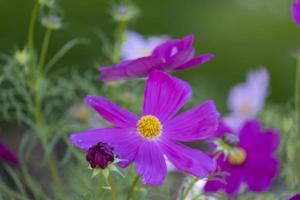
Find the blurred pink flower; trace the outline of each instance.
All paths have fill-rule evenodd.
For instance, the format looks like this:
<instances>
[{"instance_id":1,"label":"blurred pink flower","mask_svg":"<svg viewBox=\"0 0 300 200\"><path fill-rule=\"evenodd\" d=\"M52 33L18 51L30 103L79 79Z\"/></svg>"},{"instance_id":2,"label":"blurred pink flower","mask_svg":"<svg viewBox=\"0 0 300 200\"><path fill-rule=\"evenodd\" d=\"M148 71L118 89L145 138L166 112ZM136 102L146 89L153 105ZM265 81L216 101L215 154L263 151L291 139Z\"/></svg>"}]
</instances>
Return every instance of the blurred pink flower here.
<instances>
[{"instance_id":1,"label":"blurred pink flower","mask_svg":"<svg viewBox=\"0 0 300 200\"><path fill-rule=\"evenodd\" d=\"M151 55L152 51L159 45L166 41L168 37L163 36L159 37L153 36L146 39L141 35L135 32L129 31L127 31L125 35L126 38L122 45L122 58L125 60L130 60Z\"/></svg>"},{"instance_id":2,"label":"blurred pink flower","mask_svg":"<svg viewBox=\"0 0 300 200\"><path fill-rule=\"evenodd\" d=\"M240 127L246 120L255 118L258 112L259 112L263 109L268 92L269 75L266 69L263 68L258 70L250 72L247 77L246 82L241 84L236 85L230 92L228 100L228 105L230 112L230 114L224 117L224 121L226 125L235 130L238 130Z\"/></svg>"},{"instance_id":3,"label":"blurred pink flower","mask_svg":"<svg viewBox=\"0 0 300 200\"><path fill-rule=\"evenodd\" d=\"M298 27L300 27L300 0L295 0L291 7L291 12L293 20L294 20Z\"/></svg>"}]
</instances>

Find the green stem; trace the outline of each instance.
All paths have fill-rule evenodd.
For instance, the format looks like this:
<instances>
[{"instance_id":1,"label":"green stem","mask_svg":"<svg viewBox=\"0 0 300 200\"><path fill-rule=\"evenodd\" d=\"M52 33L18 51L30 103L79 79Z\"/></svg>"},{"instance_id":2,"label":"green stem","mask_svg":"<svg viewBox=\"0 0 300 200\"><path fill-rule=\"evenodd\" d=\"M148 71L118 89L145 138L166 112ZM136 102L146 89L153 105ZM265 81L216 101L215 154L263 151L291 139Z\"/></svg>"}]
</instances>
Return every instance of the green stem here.
<instances>
[{"instance_id":1,"label":"green stem","mask_svg":"<svg viewBox=\"0 0 300 200\"><path fill-rule=\"evenodd\" d=\"M121 46L123 42L124 38L124 33L126 30L127 26L127 22L119 22L116 29L115 43L114 50L112 56L112 61L115 62L115 63L120 61L121 57Z\"/></svg>"},{"instance_id":2,"label":"green stem","mask_svg":"<svg viewBox=\"0 0 300 200\"><path fill-rule=\"evenodd\" d=\"M52 156L50 157L49 157L48 161L48 165L52 179L56 189L61 190L62 187L60 179L57 168L56 159Z\"/></svg>"},{"instance_id":3,"label":"green stem","mask_svg":"<svg viewBox=\"0 0 300 200\"><path fill-rule=\"evenodd\" d=\"M297 66L296 70L295 85L295 110L296 116L295 114L296 120L296 133L299 133L299 124L298 122L300 118L300 56L297 56Z\"/></svg>"},{"instance_id":4,"label":"green stem","mask_svg":"<svg viewBox=\"0 0 300 200\"><path fill-rule=\"evenodd\" d=\"M30 64L33 64L34 56L34 36L35 24L39 8L39 4L37 3L35 3L34 8L33 8L30 20L28 32L28 47L30 59Z\"/></svg>"},{"instance_id":5,"label":"green stem","mask_svg":"<svg viewBox=\"0 0 300 200\"><path fill-rule=\"evenodd\" d=\"M112 200L116 200L117 199L116 190L114 186L111 174L109 174L108 178L108 182L110 187L112 196Z\"/></svg>"},{"instance_id":6,"label":"green stem","mask_svg":"<svg viewBox=\"0 0 300 200\"><path fill-rule=\"evenodd\" d=\"M39 66L38 64L39 70L43 75L43 70L45 63L47 53L48 49L51 36L52 32L52 29L51 28L47 28L47 30L46 30L42 46L41 53L39 61Z\"/></svg>"},{"instance_id":7,"label":"green stem","mask_svg":"<svg viewBox=\"0 0 300 200\"><path fill-rule=\"evenodd\" d=\"M126 200L130 200L133 196L135 188L139 180L139 175L136 175L136 176L133 181L130 187L128 195Z\"/></svg>"},{"instance_id":8,"label":"green stem","mask_svg":"<svg viewBox=\"0 0 300 200\"><path fill-rule=\"evenodd\" d=\"M184 200L185 200L187 196L192 189L195 184L198 180L198 178L194 177L193 178L189 184L187 188L184 192L181 199Z\"/></svg>"}]
</instances>

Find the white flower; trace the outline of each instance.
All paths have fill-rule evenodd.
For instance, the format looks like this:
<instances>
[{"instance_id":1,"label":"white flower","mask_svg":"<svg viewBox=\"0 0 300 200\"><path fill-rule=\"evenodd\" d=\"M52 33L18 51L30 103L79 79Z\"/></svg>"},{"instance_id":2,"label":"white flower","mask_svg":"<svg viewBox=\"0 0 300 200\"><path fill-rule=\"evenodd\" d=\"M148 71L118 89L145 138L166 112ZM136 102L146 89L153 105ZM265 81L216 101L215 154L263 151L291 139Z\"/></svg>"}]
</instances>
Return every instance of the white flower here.
<instances>
[{"instance_id":1,"label":"white flower","mask_svg":"<svg viewBox=\"0 0 300 200\"><path fill-rule=\"evenodd\" d=\"M123 42L122 49L122 58L125 60L130 60L134 59L151 55L152 51L159 45L167 40L167 37L164 36L158 37L153 36L146 39L141 35L135 32L127 31L125 35L126 35L125 41Z\"/></svg>"},{"instance_id":2,"label":"white flower","mask_svg":"<svg viewBox=\"0 0 300 200\"><path fill-rule=\"evenodd\" d=\"M230 127L235 130L238 130L244 121L250 119L255 118L258 112L262 110L264 106L266 98L268 94L269 75L266 69L262 68L255 71L250 72L247 77L246 83L239 84L233 88L230 92L228 100L228 106L230 110L230 114L224 118L224 122Z\"/></svg>"}]
</instances>

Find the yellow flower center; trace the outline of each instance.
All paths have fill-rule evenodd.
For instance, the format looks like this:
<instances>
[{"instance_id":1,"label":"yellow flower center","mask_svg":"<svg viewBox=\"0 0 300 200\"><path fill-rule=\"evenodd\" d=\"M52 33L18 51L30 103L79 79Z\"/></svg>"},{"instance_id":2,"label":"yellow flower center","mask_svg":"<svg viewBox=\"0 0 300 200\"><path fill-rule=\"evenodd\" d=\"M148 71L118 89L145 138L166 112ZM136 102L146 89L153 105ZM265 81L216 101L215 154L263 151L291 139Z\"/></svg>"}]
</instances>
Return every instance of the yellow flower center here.
<instances>
[{"instance_id":1,"label":"yellow flower center","mask_svg":"<svg viewBox=\"0 0 300 200\"><path fill-rule=\"evenodd\" d=\"M153 139L157 137L161 134L162 126L158 118L155 117L151 115L146 115L142 117L141 117L137 124L137 129L139 134L143 137L147 139Z\"/></svg>"},{"instance_id":2,"label":"yellow flower center","mask_svg":"<svg viewBox=\"0 0 300 200\"><path fill-rule=\"evenodd\" d=\"M228 162L233 165L242 165L245 161L247 156L246 151L242 148L238 147L236 148L230 153L228 158Z\"/></svg>"}]
</instances>

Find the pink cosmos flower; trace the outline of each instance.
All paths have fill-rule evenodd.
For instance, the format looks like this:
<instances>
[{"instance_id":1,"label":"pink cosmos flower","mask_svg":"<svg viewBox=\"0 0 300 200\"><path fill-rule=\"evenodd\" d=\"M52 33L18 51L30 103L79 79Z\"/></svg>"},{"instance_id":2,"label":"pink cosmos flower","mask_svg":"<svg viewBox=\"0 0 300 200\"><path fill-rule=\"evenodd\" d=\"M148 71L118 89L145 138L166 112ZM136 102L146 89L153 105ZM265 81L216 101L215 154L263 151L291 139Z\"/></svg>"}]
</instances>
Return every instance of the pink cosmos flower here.
<instances>
[{"instance_id":1,"label":"pink cosmos flower","mask_svg":"<svg viewBox=\"0 0 300 200\"><path fill-rule=\"evenodd\" d=\"M298 27L300 27L300 0L295 0L291 7L291 12L293 20L294 20Z\"/></svg>"},{"instance_id":2,"label":"pink cosmos flower","mask_svg":"<svg viewBox=\"0 0 300 200\"><path fill-rule=\"evenodd\" d=\"M198 150L190 148L180 143L181 142L197 141L206 139L211 137L216 130L218 125L219 115L213 102L209 101L177 116L174 116L183 106L191 96L192 91L189 85L185 82L157 70L155 70L150 73L145 86L144 100L141 117L132 113L114 104L110 101L101 97L89 96L84 100L105 119L114 126L111 128L105 128L89 130L71 135L70 139L73 144L79 148L87 151L96 144L100 142L106 143L114 148L116 155L123 161L119 163L121 167L126 167L133 162L138 173L141 177L142 182L147 185L159 185L163 183L167 172L165 157L179 170L201 178L205 177L216 168L215 162L206 154Z\"/></svg>"},{"instance_id":3,"label":"pink cosmos flower","mask_svg":"<svg viewBox=\"0 0 300 200\"><path fill-rule=\"evenodd\" d=\"M15 165L19 164L19 161L17 157L4 143L0 142L0 159L1 159L7 162Z\"/></svg>"},{"instance_id":4,"label":"pink cosmos flower","mask_svg":"<svg viewBox=\"0 0 300 200\"><path fill-rule=\"evenodd\" d=\"M124 61L121 63L113 66L105 67L100 68L101 80L105 82L113 81L130 79L131 78L146 77L150 72L154 70L171 71L178 71L185 70L193 68L210 60L214 57L212 54L205 54L195 57L195 50L193 46L193 36L189 35L181 39L169 40L156 47L152 52L150 56L142 57L136 59Z\"/></svg>"},{"instance_id":5,"label":"pink cosmos flower","mask_svg":"<svg viewBox=\"0 0 300 200\"><path fill-rule=\"evenodd\" d=\"M246 83L239 84L233 88L230 92L228 100L228 106L230 110L230 114L223 119L226 125L235 130L238 130L243 123L247 120L255 118L258 112L259 112L263 109L268 92L269 76L268 71L262 68L258 70L250 72L247 77Z\"/></svg>"},{"instance_id":6,"label":"pink cosmos flower","mask_svg":"<svg viewBox=\"0 0 300 200\"><path fill-rule=\"evenodd\" d=\"M157 46L161 44L167 40L167 37L161 36L162 37L153 36L146 39L141 35L135 32L129 31L128 30L125 34L125 38L126 38L122 45L121 51L122 53L122 58L125 60L129 60L136 59L141 57L150 56L152 52Z\"/></svg>"},{"instance_id":7,"label":"pink cosmos flower","mask_svg":"<svg viewBox=\"0 0 300 200\"><path fill-rule=\"evenodd\" d=\"M246 122L240 131L236 134L239 138L239 143L228 157L224 160L224 155L220 156L217 161L217 168L221 171L229 173L229 175L225 177L225 183L218 180L209 180L205 186L205 192L211 192L220 190L224 190L229 196L235 196L240 190L241 185L245 183L250 191L255 192L261 192L267 190L276 176L279 170L279 161L274 155L276 152L280 142L279 135L275 130L269 130L263 131L261 125L258 121L253 120ZM227 133L233 133L234 131L222 124L218 130L216 135L221 136Z\"/></svg>"}]
</instances>

